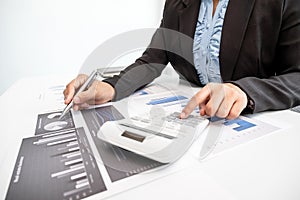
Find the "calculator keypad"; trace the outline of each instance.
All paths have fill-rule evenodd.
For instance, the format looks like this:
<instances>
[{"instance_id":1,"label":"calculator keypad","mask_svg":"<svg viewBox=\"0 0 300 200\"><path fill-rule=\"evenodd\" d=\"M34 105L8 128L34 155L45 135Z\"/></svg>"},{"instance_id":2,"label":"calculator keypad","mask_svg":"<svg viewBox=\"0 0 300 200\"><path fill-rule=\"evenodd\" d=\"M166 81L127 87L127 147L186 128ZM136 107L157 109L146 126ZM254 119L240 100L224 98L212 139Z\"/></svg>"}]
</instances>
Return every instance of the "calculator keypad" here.
<instances>
[{"instance_id":1,"label":"calculator keypad","mask_svg":"<svg viewBox=\"0 0 300 200\"><path fill-rule=\"evenodd\" d=\"M193 132L196 131L196 127L206 118L200 117L202 116L190 115L184 119L179 119L180 113L178 112L174 112L164 117L160 116L149 116L135 116L131 117L131 120L135 121L135 122L140 125L141 123L143 127L148 126L152 128L153 129L163 129L165 133L176 137L179 133L185 134L189 132Z\"/></svg>"}]
</instances>

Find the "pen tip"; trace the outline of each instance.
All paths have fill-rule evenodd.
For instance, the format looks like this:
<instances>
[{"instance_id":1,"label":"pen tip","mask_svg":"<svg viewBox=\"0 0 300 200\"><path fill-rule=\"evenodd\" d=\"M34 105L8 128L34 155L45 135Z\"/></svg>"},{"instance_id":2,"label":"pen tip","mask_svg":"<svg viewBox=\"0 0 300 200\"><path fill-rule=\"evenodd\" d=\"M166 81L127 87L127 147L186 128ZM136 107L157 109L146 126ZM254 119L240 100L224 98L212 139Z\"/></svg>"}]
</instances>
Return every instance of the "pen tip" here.
<instances>
[{"instance_id":1,"label":"pen tip","mask_svg":"<svg viewBox=\"0 0 300 200\"><path fill-rule=\"evenodd\" d=\"M59 120L61 120L64 116L63 112L58 119Z\"/></svg>"}]
</instances>

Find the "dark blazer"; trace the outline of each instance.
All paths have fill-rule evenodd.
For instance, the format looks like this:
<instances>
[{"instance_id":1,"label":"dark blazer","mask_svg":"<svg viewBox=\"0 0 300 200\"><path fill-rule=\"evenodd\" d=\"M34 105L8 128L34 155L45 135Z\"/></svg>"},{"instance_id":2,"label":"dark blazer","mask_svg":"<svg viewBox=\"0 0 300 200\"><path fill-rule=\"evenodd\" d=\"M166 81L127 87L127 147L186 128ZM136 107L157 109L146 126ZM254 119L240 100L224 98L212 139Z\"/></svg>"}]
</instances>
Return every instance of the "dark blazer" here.
<instances>
[{"instance_id":1,"label":"dark blazer","mask_svg":"<svg viewBox=\"0 0 300 200\"><path fill-rule=\"evenodd\" d=\"M224 82L230 82L239 86L255 103L254 113L266 110L274 110L285 109L300 104L300 4L298 0L230 0L226 13L222 33L220 51L220 69L222 78ZM182 76L194 84L201 85L198 79L198 76L192 62L192 44L187 44L175 37L169 37L158 31L154 35L149 46L142 56L136 60L133 64L128 67L118 76L104 80L114 86L116 91L115 101L129 95L139 88L149 83L155 78L159 76L166 64L170 62L176 71ZM166 0L162 21L160 27L177 31L186 35L192 40L194 34L200 6L201 0ZM182 56L168 50L168 48L180 48L183 46L187 59L182 58ZM156 44L162 44L169 46L164 49L153 48Z\"/></svg>"}]
</instances>

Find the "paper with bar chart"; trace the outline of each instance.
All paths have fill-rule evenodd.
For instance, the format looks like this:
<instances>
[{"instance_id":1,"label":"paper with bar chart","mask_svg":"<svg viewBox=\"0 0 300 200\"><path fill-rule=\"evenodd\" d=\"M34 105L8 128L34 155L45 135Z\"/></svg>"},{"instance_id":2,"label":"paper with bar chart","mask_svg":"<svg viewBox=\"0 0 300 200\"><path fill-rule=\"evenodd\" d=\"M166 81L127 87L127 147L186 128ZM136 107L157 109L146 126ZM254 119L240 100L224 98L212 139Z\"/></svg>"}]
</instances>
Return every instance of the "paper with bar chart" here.
<instances>
[{"instance_id":1,"label":"paper with bar chart","mask_svg":"<svg viewBox=\"0 0 300 200\"><path fill-rule=\"evenodd\" d=\"M225 120L223 119L219 121L214 121L214 123L218 123L222 124L223 128L222 129L221 136L216 147L213 153L217 153L229 148L239 145L260 137L274 132L282 128L278 126L276 126L265 121L263 121L253 118L242 116L238 118L233 120Z\"/></svg>"},{"instance_id":2,"label":"paper with bar chart","mask_svg":"<svg viewBox=\"0 0 300 200\"><path fill-rule=\"evenodd\" d=\"M205 135L202 139L197 141L190 150L191 153L199 159L202 160L207 157L211 157L220 153L228 149L230 149L239 145L244 144L253 140L272 133L283 128L286 126L279 123L273 122L272 123L265 118L264 119L260 119L256 117L245 116L241 116L236 119L230 120L214 117L210 118L210 125L206 131ZM209 141L208 137L214 137L214 141ZM200 154L206 151L206 156Z\"/></svg>"},{"instance_id":3,"label":"paper with bar chart","mask_svg":"<svg viewBox=\"0 0 300 200\"><path fill-rule=\"evenodd\" d=\"M15 166L6 198L7 200L30 199L43 199L47 200L62 199L79 199L107 190L100 173L84 131L81 127L77 129L74 128L67 131L59 131L51 132L30 138L23 139L23 140Z\"/></svg>"}]
</instances>

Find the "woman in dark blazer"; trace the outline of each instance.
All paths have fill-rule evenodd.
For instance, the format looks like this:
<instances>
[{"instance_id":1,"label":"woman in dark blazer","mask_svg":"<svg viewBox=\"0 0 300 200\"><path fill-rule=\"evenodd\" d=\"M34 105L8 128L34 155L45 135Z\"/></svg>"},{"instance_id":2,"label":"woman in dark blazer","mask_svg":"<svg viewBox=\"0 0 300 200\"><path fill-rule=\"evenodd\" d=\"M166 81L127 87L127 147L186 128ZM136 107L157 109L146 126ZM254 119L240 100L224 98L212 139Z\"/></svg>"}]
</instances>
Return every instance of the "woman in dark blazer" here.
<instances>
[{"instance_id":1,"label":"woman in dark blazer","mask_svg":"<svg viewBox=\"0 0 300 200\"><path fill-rule=\"evenodd\" d=\"M193 97L180 116L186 117L196 106L200 106L202 115L216 115L220 117L235 118L242 112L249 112L254 113L267 110L273 110L286 109L300 104L300 5L299 0L230 0L227 9L223 24L219 58L222 83L214 83L208 84ZM188 81L201 86L193 63L165 49L155 49L150 47L154 44L163 42L180 47L178 38L167 38L158 30L154 35L148 48L137 61L128 67L118 76L94 84L90 89L74 98L74 109L79 109L89 103L102 103L112 100L117 100L127 96L142 86L149 83L160 74L166 64L170 62L176 71ZM173 30L194 38L195 31L201 0L166 0L165 7L160 28ZM80 75L69 83L64 93L66 98L65 103L69 103L73 97L75 89L80 85L74 86L75 81L82 82L86 75ZM185 53L192 58L192 47L187 43ZM131 71L139 66L139 76L129 75ZM220 94L223 98L217 98ZM96 89L96 96L93 94Z\"/></svg>"}]
</instances>

